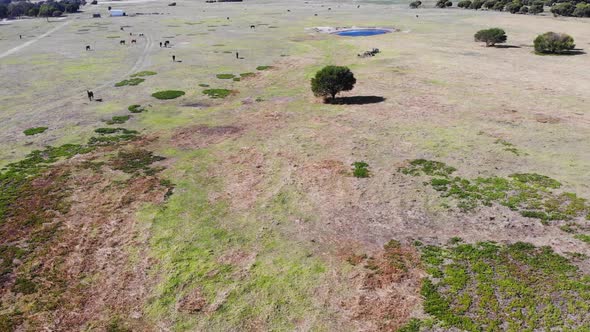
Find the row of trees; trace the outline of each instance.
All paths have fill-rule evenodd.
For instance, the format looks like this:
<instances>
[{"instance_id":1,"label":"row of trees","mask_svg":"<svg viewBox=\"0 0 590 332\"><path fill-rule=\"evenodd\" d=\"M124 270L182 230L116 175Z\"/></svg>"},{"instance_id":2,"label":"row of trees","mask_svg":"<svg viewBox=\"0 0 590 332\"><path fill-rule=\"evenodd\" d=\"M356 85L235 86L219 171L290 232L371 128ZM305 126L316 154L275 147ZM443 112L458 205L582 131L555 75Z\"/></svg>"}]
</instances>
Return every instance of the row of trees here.
<instances>
[{"instance_id":1,"label":"row of trees","mask_svg":"<svg viewBox=\"0 0 590 332\"><path fill-rule=\"evenodd\" d=\"M538 14L544 12L544 6L551 6L550 12L557 16L590 17L590 0L462 0L457 3L458 8L479 10L477 9L486 9L500 11L507 11L514 14ZM454 4L449 0L438 0L436 6L440 8L445 8L450 7ZM409 4L411 8L417 8L421 6L421 1L415 1Z\"/></svg>"},{"instance_id":2,"label":"row of trees","mask_svg":"<svg viewBox=\"0 0 590 332\"><path fill-rule=\"evenodd\" d=\"M24 16L39 17L55 17L60 16L64 13L74 13L78 11L80 7L86 3L85 0L73 0L51 1L36 2L24 1L0 0L0 19L7 18L16 18Z\"/></svg>"},{"instance_id":3,"label":"row of trees","mask_svg":"<svg viewBox=\"0 0 590 332\"><path fill-rule=\"evenodd\" d=\"M547 32L536 37L534 41L534 48L537 53L546 54L559 54L568 52L574 49L575 47L574 39L570 36L563 33ZM487 47L493 46L497 44L504 43L507 41L507 36L504 30L499 28L492 28L478 31L474 36L475 41L480 42L485 42Z\"/></svg>"}]
</instances>

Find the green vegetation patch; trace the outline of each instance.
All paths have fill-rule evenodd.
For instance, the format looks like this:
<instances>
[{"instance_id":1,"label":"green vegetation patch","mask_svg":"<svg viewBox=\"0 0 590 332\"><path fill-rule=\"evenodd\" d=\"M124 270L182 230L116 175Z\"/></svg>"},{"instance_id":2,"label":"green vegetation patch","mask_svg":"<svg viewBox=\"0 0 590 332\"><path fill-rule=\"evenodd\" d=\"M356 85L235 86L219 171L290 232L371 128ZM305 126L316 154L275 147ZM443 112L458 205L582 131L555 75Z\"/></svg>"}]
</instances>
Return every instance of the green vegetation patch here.
<instances>
[{"instance_id":1,"label":"green vegetation patch","mask_svg":"<svg viewBox=\"0 0 590 332\"><path fill-rule=\"evenodd\" d=\"M163 90L165 91L161 91L153 93L152 96L158 99L164 100L173 99L177 98L184 95L185 93L184 91L176 90Z\"/></svg>"},{"instance_id":2,"label":"green vegetation patch","mask_svg":"<svg viewBox=\"0 0 590 332\"><path fill-rule=\"evenodd\" d=\"M122 116L113 116L110 120L104 121L109 125L118 124L122 124L129 120L130 119L130 115L126 115Z\"/></svg>"},{"instance_id":3,"label":"green vegetation patch","mask_svg":"<svg viewBox=\"0 0 590 332\"><path fill-rule=\"evenodd\" d=\"M152 76L157 74L156 72L152 71L143 71L130 75L130 77L139 77Z\"/></svg>"},{"instance_id":4,"label":"green vegetation patch","mask_svg":"<svg viewBox=\"0 0 590 332\"><path fill-rule=\"evenodd\" d=\"M209 86L211 85L202 83L198 85L201 87L211 87Z\"/></svg>"},{"instance_id":5,"label":"green vegetation patch","mask_svg":"<svg viewBox=\"0 0 590 332\"><path fill-rule=\"evenodd\" d=\"M219 99L225 98L231 94L232 92L232 90L224 89L205 89L207 90L203 90L203 94L205 94L212 98Z\"/></svg>"},{"instance_id":6,"label":"green vegetation patch","mask_svg":"<svg viewBox=\"0 0 590 332\"><path fill-rule=\"evenodd\" d=\"M359 178L366 178L370 176L370 173L368 168L369 166L366 162L362 161L358 162L354 162L352 165L353 169L353 176Z\"/></svg>"},{"instance_id":7,"label":"green vegetation patch","mask_svg":"<svg viewBox=\"0 0 590 332\"><path fill-rule=\"evenodd\" d=\"M570 331L587 329L590 321L590 276L584 275L568 259L553 252L550 247L536 247L531 244L519 242L511 245L500 245L488 242L473 244L459 244L447 247L427 246L422 247L422 258L431 276L424 280L421 293L424 298L424 311L435 318L436 324L448 329L452 327L467 331L527 331L548 330ZM407 329L404 331L419 331L421 323L414 320L409 323L419 329Z\"/></svg>"},{"instance_id":8,"label":"green vegetation patch","mask_svg":"<svg viewBox=\"0 0 590 332\"><path fill-rule=\"evenodd\" d=\"M495 141L495 144L499 144L503 146L504 147L504 151L510 152L518 156L520 156L521 153L520 152L513 144L507 141L502 139L499 139Z\"/></svg>"},{"instance_id":9,"label":"green vegetation patch","mask_svg":"<svg viewBox=\"0 0 590 332\"><path fill-rule=\"evenodd\" d=\"M146 111L146 109L141 107L141 105L137 104L133 104L135 105L130 105L128 108L129 112L134 113L141 113Z\"/></svg>"},{"instance_id":10,"label":"green vegetation patch","mask_svg":"<svg viewBox=\"0 0 590 332\"><path fill-rule=\"evenodd\" d=\"M239 77L235 77L234 76L233 81L237 82L241 81L241 78Z\"/></svg>"},{"instance_id":11,"label":"green vegetation patch","mask_svg":"<svg viewBox=\"0 0 590 332\"><path fill-rule=\"evenodd\" d=\"M590 219L590 206L586 199L578 197L575 193L557 191L562 186L559 182L546 176L533 173L521 173L513 174L505 178L498 177L478 178L469 180L459 177L450 177L456 169L439 162L420 159L409 162L409 166L400 168L401 173L416 176L426 175L432 178L425 184L430 184L435 190L441 192L441 197L448 197L456 199L458 207L465 211L471 210L481 205L490 206L495 203L505 206L514 211L518 211L522 216L544 220L567 220L583 216Z\"/></svg>"},{"instance_id":12,"label":"green vegetation patch","mask_svg":"<svg viewBox=\"0 0 590 332\"><path fill-rule=\"evenodd\" d=\"M32 127L34 128L29 128L23 131L24 134L28 136L30 136L38 134L45 132L48 128L49 127Z\"/></svg>"},{"instance_id":13,"label":"green vegetation patch","mask_svg":"<svg viewBox=\"0 0 590 332\"><path fill-rule=\"evenodd\" d=\"M215 76L219 79L232 79L236 76L233 74L218 74Z\"/></svg>"},{"instance_id":14,"label":"green vegetation patch","mask_svg":"<svg viewBox=\"0 0 590 332\"><path fill-rule=\"evenodd\" d=\"M99 128L94 131L99 134L99 137L91 137L87 145L92 146L104 146L116 144L122 142L129 141L133 140L137 138L138 132L134 130L131 130L123 128Z\"/></svg>"},{"instance_id":15,"label":"green vegetation patch","mask_svg":"<svg viewBox=\"0 0 590 332\"><path fill-rule=\"evenodd\" d=\"M140 84L146 80L142 78L131 78L133 79L124 80L115 84L115 87L130 86L135 86Z\"/></svg>"},{"instance_id":16,"label":"green vegetation patch","mask_svg":"<svg viewBox=\"0 0 590 332\"><path fill-rule=\"evenodd\" d=\"M577 234L573 237L584 242L590 244L590 235L584 234Z\"/></svg>"},{"instance_id":17,"label":"green vegetation patch","mask_svg":"<svg viewBox=\"0 0 590 332\"><path fill-rule=\"evenodd\" d=\"M274 67L272 66L259 66L255 68L259 71L263 71L266 70L271 69Z\"/></svg>"},{"instance_id":18,"label":"green vegetation patch","mask_svg":"<svg viewBox=\"0 0 590 332\"><path fill-rule=\"evenodd\" d=\"M245 78L252 77L256 76L256 73L250 72L246 72L248 73L242 73L241 72L240 77Z\"/></svg>"}]
</instances>

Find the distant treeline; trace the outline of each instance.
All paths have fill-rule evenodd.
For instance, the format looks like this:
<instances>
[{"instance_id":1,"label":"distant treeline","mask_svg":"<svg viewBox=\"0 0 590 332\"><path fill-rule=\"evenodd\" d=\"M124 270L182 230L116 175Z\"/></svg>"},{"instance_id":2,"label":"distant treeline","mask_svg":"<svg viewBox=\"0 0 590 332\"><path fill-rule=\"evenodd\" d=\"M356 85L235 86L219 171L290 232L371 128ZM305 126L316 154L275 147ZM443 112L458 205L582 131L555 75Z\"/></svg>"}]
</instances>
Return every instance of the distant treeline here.
<instances>
[{"instance_id":1,"label":"distant treeline","mask_svg":"<svg viewBox=\"0 0 590 332\"><path fill-rule=\"evenodd\" d=\"M85 0L73 0L51 1L37 2L35 3L27 1L0 0L0 19L5 18L14 18L23 16L42 17L60 16L64 13L74 13L78 11L80 7L86 3Z\"/></svg>"},{"instance_id":2,"label":"distant treeline","mask_svg":"<svg viewBox=\"0 0 590 332\"><path fill-rule=\"evenodd\" d=\"M458 7L468 9L486 9L500 11L507 11L514 14L538 14L543 12L545 6L550 6L550 12L557 16L590 17L590 0L460 0L457 4ZM440 8L445 8L450 7L454 4L449 0L438 0L436 6ZM414 1L409 6L413 8L417 8L421 6L421 1Z\"/></svg>"}]
</instances>

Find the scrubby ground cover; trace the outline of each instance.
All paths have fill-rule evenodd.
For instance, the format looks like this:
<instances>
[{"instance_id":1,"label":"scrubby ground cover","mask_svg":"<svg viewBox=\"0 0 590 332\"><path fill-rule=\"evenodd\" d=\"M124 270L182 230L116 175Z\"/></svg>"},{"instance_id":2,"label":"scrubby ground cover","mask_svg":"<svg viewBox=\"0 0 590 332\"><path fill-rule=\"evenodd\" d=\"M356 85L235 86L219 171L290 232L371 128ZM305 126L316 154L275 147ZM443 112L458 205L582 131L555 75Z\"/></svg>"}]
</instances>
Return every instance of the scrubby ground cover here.
<instances>
[{"instance_id":1,"label":"scrubby ground cover","mask_svg":"<svg viewBox=\"0 0 590 332\"><path fill-rule=\"evenodd\" d=\"M579 146L588 136L587 90L590 79L586 54L556 58L535 56L531 43L540 32L557 31L571 34L582 49L589 43L585 22L541 16L511 15L488 11L439 10L426 2L418 13L391 2L328 5L280 1L230 4L179 3L180 12L158 2L134 3L131 11L168 14L91 19L92 5L63 22L28 20L4 26L0 35L0 53L36 39L50 27L60 29L1 59L0 163L17 172L2 183L7 221L2 246L1 330L254 331L294 330L335 331L455 330L462 326L493 329L501 317L517 330L584 328L588 266L587 215L589 152ZM358 81L338 105L318 102L310 91L310 79L325 65L348 66ZM313 26L395 26L400 32L367 38L346 38L314 32ZM498 25L509 35L507 47L485 48L472 41L475 31ZM184 89L183 98L155 100L150 93L168 89ZM498 306L476 295L484 283L494 289ZM130 111L134 121L106 127L103 121ZM138 87L114 88L114 84L130 77L146 79ZM223 90L224 99L201 93L208 83ZM241 73L239 82L212 79L219 73ZM380 57L359 60L357 54L378 46ZM22 131L35 125L52 129L28 138ZM134 45L118 45L130 33L145 33ZM83 91L92 89L103 102L90 102ZM159 39L169 38L173 48L158 48ZM255 75L247 74L262 64L273 66ZM480 243L498 248L489 256ZM464 293L476 294L468 308ZM223 50L239 50L240 60ZM424 158L421 165L404 162ZM172 52L182 61L170 62ZM442 264L428 257L443 257ZM139 74L145 69L158 75Z\"/></svg>"}]
</instances>

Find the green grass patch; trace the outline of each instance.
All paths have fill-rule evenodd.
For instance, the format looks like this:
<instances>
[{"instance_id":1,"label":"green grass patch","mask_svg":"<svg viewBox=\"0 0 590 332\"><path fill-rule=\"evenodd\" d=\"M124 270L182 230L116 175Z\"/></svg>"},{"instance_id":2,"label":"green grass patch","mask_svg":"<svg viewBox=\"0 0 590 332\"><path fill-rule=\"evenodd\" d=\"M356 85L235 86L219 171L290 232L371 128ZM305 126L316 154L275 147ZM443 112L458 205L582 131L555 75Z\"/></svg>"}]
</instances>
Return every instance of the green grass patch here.
<instances>
[{"instance_id":1,"label":"green grass patch","mask_svg":"<svg viewBox=\"0 0 590 332\"><path fill-rule=\"evenodd\" d=\"M29 128L23 131L24 134L28 136L30 136L38 134L45 132L48 128L49 127L32 127L34 128Z\"/></svg>"},{"instance_id":2,"label":"green grass patch","mask_svg":"<svg viewBox=\"0 0 590 332\"><path fill-rule=\"evenodd\" d=\"M420 159L409 162L408 166L398 169L404 174L416 176L431 176L430 181L425 183L432 186L435 190L440 192L441 197L447 197L455 199L458 207L464 211L468 211L480 206L490 206L495 203L505 206L514 211L518 211L522 216L539 219L543 221L558 220L567 220L590 215L590 206L586 199L578 197L575 193L557 191L562 186L559 182L546 176L534 173L518 173L510 175L506 178L494 177L468 179L450 176L456 169L439 162Z\"/></svg>"},{"instance_id":3,"label":"green grass patch","mask_svg":"<svg viewBox=\"0 0 590 332\"><path fill-rule=\"evenodd\" d=\"M590 235L584 234L577 234L573 237L584 242L590 244Z\"/></svg>"},{"instance_id":4,"label":"green grass patch","mask_svg":"<svg viewBox=\"0 0 590 332\"><path fill-rule=\"evenodd\" d=\"M212 98L216 99L220 99L225 98L231 94L232 92L232 90L224 89L205 89L207 90L203 90L203 94L207 95Z\"/></svg>"},{"instance_id":5,"label":"green grass patch","mask_svg":"<svg viewBox=\"0 0 590 332\"><path fill-rule=\"evenodd\" d=\"M235 77L234 76L233 81L237 82L241 81L241 78L239 77Z\"/></svg>"},{"instance_id":6,"label":"green grass patch","mask_svg":"<svg viewBox=\"0 0 590 332\"><path fill-rule=\"evenodd\" d=\"M235 75L233 74L218 74L215 76L219 79L231 79L235 78Z\"/></svg>"},{"instance_id":7,"label":"green grass patch","mask_svg":"<svg viewBox=\"0 0 590 332\"><path fill-rule=\"evenodd\" d=\"M256 76L256 73L250 72L246 72L248 73L242 73L241 72L240 77L245 78L252 77Z\"/></svg>"},{"instance_id":8,"label":"green grass patch","mask_svg":"<svg viewBox=\"0 0 590 332\"><path fill-rule=\"evenodd\" d=\"M105 121L105 123L109 125L118 124L122 124L129 120L131 116L129 115L124 115L122 116L114 116L109 120Z\"/></svg>"},{"instance_id":9,"label":"green grass patch","mask_svg":"<svg viewBox=\"0 0 590 332\"><path fill-rule=\"evenodd\" d=\"M126 173L136 173L142 171L146 172L146 174L154 173L155 169L149 167L152 163L166 159L164 157L156 156L150 151L145 150L141 149L136 149L129 151L119 151L116 157L111 160L111 162L113 169L120 170Z\"/></svg>"},{"instance_id":10,"label":"green grass patch","mask_svg":"<svg viewBox=\"0 0 590 332\"><path fill-rule=\"evenodd\" d=\"M140 84L146 80L142 78L131 78L133 79L124 80L119 82L115 84L115 87L130 86L135 86Z\"/></svg>"},{"instance_id":11,"label":"green grass patch","mask_svg":"<svg viewBox=\"0 0 590 332\"><path fill-rule=\"evenodd\" d=\"M211 85L202 83L198 85L201 87L211 87L209 86Z\"/></svg>"},{"instance_id":12,"label":"green grass patch","mask_svg":"<svg viewBox=\"0 0 590 332\"><path fill-rule=\"evenodd\" d=\"M271 69L274 67L272 66L259 66L255 68L259 71L263 71L266 70Z\"/></svg>"},{"instance_id":13,"label":"green grass patch","mask_svg":"<svg viewBox=\"0 0 590 332\"><path fill-rule=\"evenodd\" d=\"M157 74L156 72L152 71L143 71L130 75L130 77L139 77L152 76Z\"/></svg>"},{"instance_id":14,"label":"green grass patch","mask_svg":"<svg viewBox=\"0 0 590 332\"><path fill-rule=\"evenodd\" d=\"M142 108L141 105L137 104L133 104L135 105L130 105L128 108L129 112L134 113L141 113L146 111L146 109Z\"/></svg>"},{"instance_id":15,"label":"green grass patch","mask_svg":"<svg viewBox=\"0 0 590 332\"><path fill-rule=\"evenodd\" d=\"M152 96L158 99L164 100L173 99L177 98L184 95L185 93L184 91L176 90L164 90L166 91L161 91L153 93Z\"/></svg>"},{"instance_id":16,"label":"green grass patch","mask_svg":"<svg viewBox=\"0 0 590 332\"><path fill-rule=\"evenodd\" d=\"M366 178L370 176L370 173L368 167L369 165L365 162L363 161L359 161L361 162L355 162L352 164L353 170L353 176L359 178Z\"/></svg>"},{"instance_id":17,"label":"green grass patch","mask_svg":"<svg viewBox=\"0 0 590 332\"><path fill-rule=\"evenodd\" d=\"M421 293L424 298L424 311L434 317L437 325L467 331L522 331L553 330L568 331L585 329L590 319L590 277L582 274L568 259L553 252L550 247L536 247L530 244L520 242L509 245L499 245L490 241L474 244L459 244L443 247L428 246L429 250L422 250L423 260L427 265L427 270L439 271L439 276L424 279ZM414 321L406 331L417 331L411 327L420 327L421 323Z\"/></svg>"}]
</instances>

